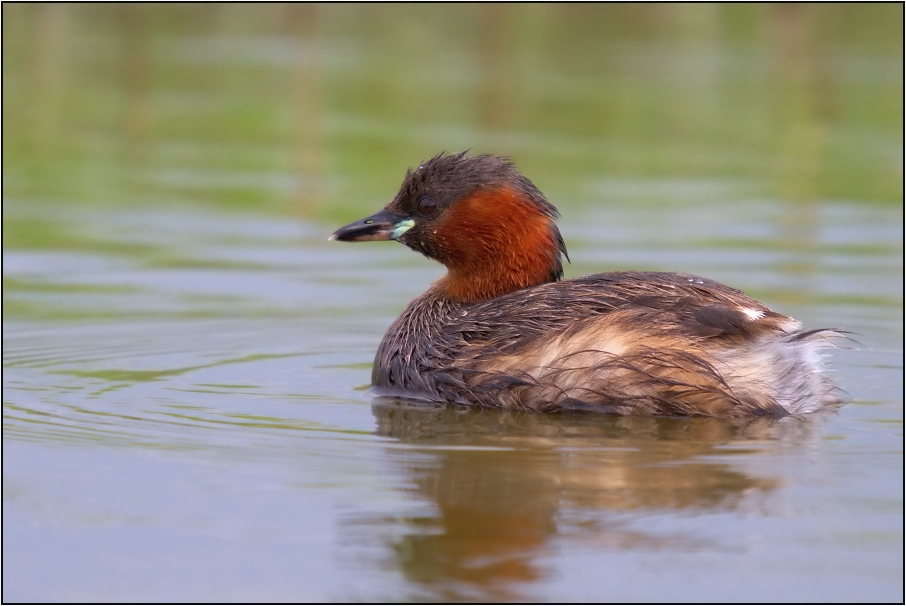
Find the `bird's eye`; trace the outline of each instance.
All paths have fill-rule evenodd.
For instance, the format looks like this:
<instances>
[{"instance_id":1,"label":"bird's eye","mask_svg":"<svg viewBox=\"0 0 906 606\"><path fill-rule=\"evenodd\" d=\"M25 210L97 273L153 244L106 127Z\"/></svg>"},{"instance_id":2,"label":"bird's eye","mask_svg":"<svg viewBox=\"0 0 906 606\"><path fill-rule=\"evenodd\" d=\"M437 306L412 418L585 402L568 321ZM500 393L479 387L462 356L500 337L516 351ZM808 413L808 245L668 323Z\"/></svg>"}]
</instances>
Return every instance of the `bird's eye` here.
<instances>
[{"instance_id":1,"label":"bird's eye","mask_svg":"<svg viewBox=\"0 0 906 606\"><path fill-rule=\"evenodd\" d=\"M431 215L435 212L437 207L437 203L431 198L426 197L420 199L418 203L418 210L419 214L426 217Z\"/></svg>"}]
</instances>

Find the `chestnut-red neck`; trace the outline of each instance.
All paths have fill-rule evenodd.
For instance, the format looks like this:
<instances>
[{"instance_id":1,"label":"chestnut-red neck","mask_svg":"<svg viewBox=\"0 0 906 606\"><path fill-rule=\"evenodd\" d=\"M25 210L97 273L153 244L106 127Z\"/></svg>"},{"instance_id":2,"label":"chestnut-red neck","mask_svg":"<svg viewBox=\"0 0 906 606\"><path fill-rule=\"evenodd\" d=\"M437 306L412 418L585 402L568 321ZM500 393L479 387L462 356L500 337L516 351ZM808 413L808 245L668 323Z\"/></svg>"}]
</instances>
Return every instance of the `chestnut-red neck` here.
<instances>
[{"instance_id":1,"label":"chestnut-red neck","mask_svg":"<svg viewBox=\"0 0 906 606\"><path fill-rule=\"evenodd\" d=\"M558 280L562 274L560 255L565 252L560 236L551 216L542 211L534 201L518 190L510 188L482 189L457 202L448 212L434 234L435 242L443 254L439 259L450 271L434 285L441 296L467 303L474 303L495 298L520 289Z\"/></svg>"}]
</instances>

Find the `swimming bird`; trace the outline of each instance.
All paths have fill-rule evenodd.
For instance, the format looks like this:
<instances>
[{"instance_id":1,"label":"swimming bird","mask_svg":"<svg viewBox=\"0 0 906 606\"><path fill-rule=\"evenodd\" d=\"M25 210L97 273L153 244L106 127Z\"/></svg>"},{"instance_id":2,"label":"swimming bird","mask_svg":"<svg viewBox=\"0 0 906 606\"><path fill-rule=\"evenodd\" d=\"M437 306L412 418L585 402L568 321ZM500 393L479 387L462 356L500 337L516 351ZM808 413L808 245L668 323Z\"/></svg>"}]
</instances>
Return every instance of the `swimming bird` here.
<instances>
[{"instance_id":1,"label":"swimming bird","mask_svg":"<svg viewBox=\"0 0 906 606\"><path fill-rule=\"evenodd\" d=\"M681 273L622 271L563 280L562 258L569 256L555 221L560 213L506 157L468 154L438 154L407 172L397 196L378 213L340 228L329 239L344 241L395 240L446 266L448 272L411 303L388 330L376 353L371 380L376 393L480 407L540 411L586 410L631 415L742 417L807 413L840 400L839 391L827 377L819 351L840 333L829 329L803 330L799 322L772 310L738 290L701 277Z\"/></svg>"}]
</instances>

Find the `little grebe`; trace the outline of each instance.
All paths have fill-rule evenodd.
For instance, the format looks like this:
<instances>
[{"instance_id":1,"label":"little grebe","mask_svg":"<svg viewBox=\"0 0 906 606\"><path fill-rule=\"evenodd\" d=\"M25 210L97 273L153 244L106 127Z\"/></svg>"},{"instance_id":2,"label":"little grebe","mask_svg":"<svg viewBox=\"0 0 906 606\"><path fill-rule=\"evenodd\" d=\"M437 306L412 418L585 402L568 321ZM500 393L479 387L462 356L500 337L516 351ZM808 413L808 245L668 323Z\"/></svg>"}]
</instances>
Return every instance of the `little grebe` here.
<instances>
[{"instance_id":1,"label":"little grebe","mask_svg":"<svg viewBox=\"0 0 906 606\"><path fill-rule=\"evenodd\" d=\"M803 331L797 321L774 312L741 292L716 282L687 274L651 272L613 272L560 282L565 245L554 220L560 215L537 188L505 158L488 155L469 157L463 154L436 156L407 173L397 196L381 212L338 229L329 239L345 241L396 240L446 266L449 272L407 307L386 333L375 357L372 384L383 393L475 406L544 411L585 410L642 415L700 415L722 417L799 414L839 400L838 391L824 375L818 349L837 333L828 329Z\"/></svg>"}]
</instances>

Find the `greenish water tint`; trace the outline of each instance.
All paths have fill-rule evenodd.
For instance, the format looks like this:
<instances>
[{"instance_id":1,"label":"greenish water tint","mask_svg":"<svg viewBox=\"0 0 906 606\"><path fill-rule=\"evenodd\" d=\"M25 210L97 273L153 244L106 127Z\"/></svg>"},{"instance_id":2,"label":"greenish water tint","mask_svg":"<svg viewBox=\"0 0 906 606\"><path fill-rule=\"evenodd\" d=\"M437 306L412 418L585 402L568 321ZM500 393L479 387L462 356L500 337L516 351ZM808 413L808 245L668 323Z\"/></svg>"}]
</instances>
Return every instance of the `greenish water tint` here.
<instances>
[{"instance_id":1,"label":"greenish water tint","mask_svg":"<svg viewBox=\"0 0 906 606\"><path fill-rule=\"evenodd\" d=\"M395 6L3 5L3 586L8 601L428 600L629 601L900 601L903 596L903 6ZM443 409L375 399L367 391L373 354L390 321L443 270L397 244L346 245L325 240L338 225L376 210L394 194L406 168L437 151L466 149L509 154L562 212L561 228L571 255L567 278L620 268L695 272L739 288L809 326L849 329L855 342L829 353L827 365L852 402L810 418L752 422L538 415Z\"/></svg>"}]
</instances>

